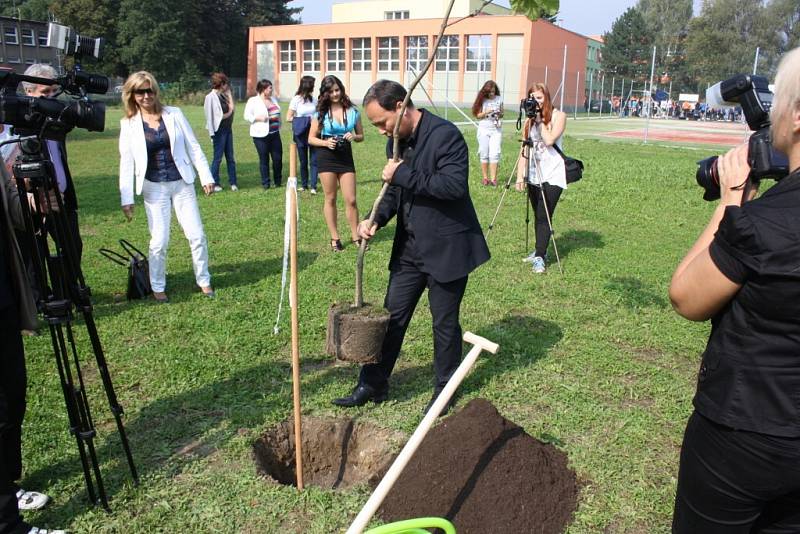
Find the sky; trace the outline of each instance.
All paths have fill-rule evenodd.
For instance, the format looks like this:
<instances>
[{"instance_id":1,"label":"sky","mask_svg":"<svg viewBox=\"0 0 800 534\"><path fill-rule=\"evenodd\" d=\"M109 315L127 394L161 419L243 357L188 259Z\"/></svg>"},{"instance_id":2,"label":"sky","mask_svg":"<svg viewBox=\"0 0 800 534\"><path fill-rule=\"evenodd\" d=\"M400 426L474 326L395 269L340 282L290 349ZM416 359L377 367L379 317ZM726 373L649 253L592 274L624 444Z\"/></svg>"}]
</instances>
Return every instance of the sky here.
<instances>
[{"instance_id":1,"label":"sky","mask_svg":"<svg viewBox=\"0 0 800 534\"><path fill-rule=\"evenodd\" d=\"M565 28L584 35L598 35L610 31L613 23L626 9L636 4L636 0L562 0L558 17L561 25ZM295 0L288 3L290 7L302 7L301 18L304 23L321 23L330 22L332 3L341 3L341 0ZM496 4L508 7L509 3L507 0L497 0ZM697 13L700 0L695 0L695 12Z\"/></svg>"}]
</instances>

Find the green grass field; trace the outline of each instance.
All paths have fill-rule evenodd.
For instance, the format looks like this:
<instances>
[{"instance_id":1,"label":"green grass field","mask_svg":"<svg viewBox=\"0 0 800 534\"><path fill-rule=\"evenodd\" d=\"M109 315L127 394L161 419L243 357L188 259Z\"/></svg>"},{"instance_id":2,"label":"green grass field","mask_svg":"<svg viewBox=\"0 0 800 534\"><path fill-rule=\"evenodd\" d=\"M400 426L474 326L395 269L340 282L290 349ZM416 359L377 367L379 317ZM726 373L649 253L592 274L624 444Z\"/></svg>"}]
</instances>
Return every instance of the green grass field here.
<instances>
[{"instance_id":1,"label":"green grass field","mask_svg":"<svg viewBox=\"0 0 800 534\"><path fill-rule=\"evenodd\" d=\"M24 437L24 487L49 493L55 502L26 518L37 525L80 532L284 532L327 533L343 531L369 496L367 488L339 493L311 487L302 493L256 476L250 446L259 435L291 414L290 326L285 307L279 335L273 334L280 289L285 189L261 190L255 151L245 123L237 120L234 131L240 190L198 200L209 240L215 300L204 299L195 286L187 244L175 220L168 264L169 305L124 301L125 270L95 252L123 237L146 250L149 235L140 196L133 221L127 224L119 207L117 146L119 109L110 109L105 133L72 132L69 144L70 161L78 192L84 249L83 270L94 295L96 319L142 481L132 486L94 362L84 363L98 434L96 440L113 512L88 506L75 441L71 438L48 335L26 339L29 387ZM695 372L709 327L680 319L670 308L667 291L670 274L714 208L703 200L693 178L698 151L566 138L565 151L586 162L585 178L564 193L554 220L564 275L553 264L546 275L534 275L525 262L525 197L510 189L488 240L493 258L471 275L461 314L462 327L500 344L498 355L483 355L460 389L460 405L475 397L486 398L529 433L566 451L581 483L579 507L568 533L663 533L669 531L682 432L691 408ZM320 196L302 192L299 244L299 311L304 415L342 415L328 401L349 391L358 375L355 367L335 365L324 355L326 312L332 302L352 299L356 251L351 245L341 255L330 252ZM420 411L430 398L432 373L431 318L424 300L410 327L392 383L389 402L352 410L355 416L410 434L421 419ZM360 209L365 213L379 189L385 141L365 122L366 141L355 148ZM365 260L365 298L379 304L384 296L393 227L380 231ZM474 129L464 131L471 150L471 194L484 228L493 216L504 189L481 187ZM500 171L505 182L516 159L516 133L508 129ZM185 110L208 156L211 152L200 107ZM90 356L83 323L77 326L79 349ZM340 231L348 236L341 210Z\"/></svg>"}]
</instances>

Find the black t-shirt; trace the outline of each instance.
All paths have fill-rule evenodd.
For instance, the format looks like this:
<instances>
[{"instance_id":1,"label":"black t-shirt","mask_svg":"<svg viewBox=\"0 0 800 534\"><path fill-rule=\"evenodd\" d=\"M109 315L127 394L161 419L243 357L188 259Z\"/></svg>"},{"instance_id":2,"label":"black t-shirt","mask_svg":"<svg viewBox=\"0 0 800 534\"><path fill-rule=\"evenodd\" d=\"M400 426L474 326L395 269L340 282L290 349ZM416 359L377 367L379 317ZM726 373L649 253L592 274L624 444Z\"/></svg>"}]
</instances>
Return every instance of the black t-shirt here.
<instances>
[{"instance_id":1,"label":"black t-shirt","mask_svg":"<svg viewBox=\"0 0 800 534\"><path fill-rule=\"evenodd\" d=\"M701 365L694 405L700 413L718 423L739 429L786 437L800 437L800 170L776 184L759 198L738 207L728 207L709 250L712 260L724 275L742 287L726 306L712 319L712 330Z\"/></svg>"},{"instance_id":2,"label":"black t-shirt","mask_svg":"<svg viewBox=\"0 0 800 534\"><path fill-rule=\"evenodd\" d=\"M219 131L232 128L233 113L226 118L222 119L218 128L217 131ZM219 93L218 96L221 106L223 114L229 112L229 104L227 99L224 94Z\"/></svg>"}]
</instances>

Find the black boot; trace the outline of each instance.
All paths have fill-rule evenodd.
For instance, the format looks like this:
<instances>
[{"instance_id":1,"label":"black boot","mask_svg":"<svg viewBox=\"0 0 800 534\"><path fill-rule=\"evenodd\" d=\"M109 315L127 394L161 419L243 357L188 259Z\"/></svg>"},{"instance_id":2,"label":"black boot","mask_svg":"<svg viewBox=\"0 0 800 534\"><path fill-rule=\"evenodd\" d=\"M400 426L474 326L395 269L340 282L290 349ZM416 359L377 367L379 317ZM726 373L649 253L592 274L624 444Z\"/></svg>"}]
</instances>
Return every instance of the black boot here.
<instances>
[{"instance_id":1,"label":"black boot","mask_svg":"<svg viewBox=\"0 0 800 534\"><path fill-rule=\"evenodd\" d=\"M366 384L358 384L349 396L333 399L332 404L343 407L350 407L361 406L365 404L370 400L377 404L385 401L388 397L388 389L378 390Z\"/></svg>"}]
</instances>

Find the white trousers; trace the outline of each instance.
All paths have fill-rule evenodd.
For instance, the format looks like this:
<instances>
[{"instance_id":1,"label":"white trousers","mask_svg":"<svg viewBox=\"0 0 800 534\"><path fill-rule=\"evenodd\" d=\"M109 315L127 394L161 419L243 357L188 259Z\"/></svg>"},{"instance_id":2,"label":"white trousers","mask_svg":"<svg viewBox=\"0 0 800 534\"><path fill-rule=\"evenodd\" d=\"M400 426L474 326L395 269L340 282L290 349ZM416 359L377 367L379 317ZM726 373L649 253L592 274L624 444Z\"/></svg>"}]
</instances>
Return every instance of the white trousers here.
<instances>
[{"instance_id":1,"label":"white trousers","mask_svg":"<svg viewBox=\"0 0 800 534\"><path fill-rule=\"evenodd\" d=\"M208 244L201 219L194 187L182 180L167 182L151 182L145 179L142 191L151 239L149 245L149 271L152 290L156 292L164 292L166 285L166 268L167 250L170 236L171 208L174 206L176 216L190 245L196 282L201 287L210 286L210 275L208 269Z\"/></svg>"},{"instance_id":2,"label":"white trousers","mask_svg":"<svg viewBox=\"0 0 800 534\"><path fill-rule=\"evenodd\" d=\"M495 128L487 128L479 127L477 131L477 136L479 147L479 158L482 163L488 162L493 163L499 162L501 151L502 131Z\"/></svg>"}]
</instances>

